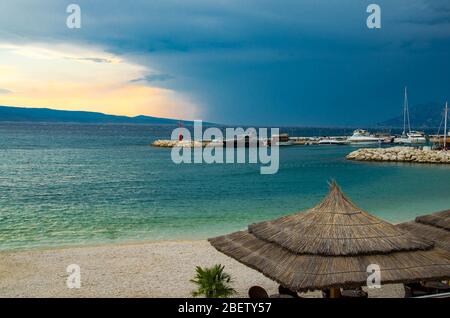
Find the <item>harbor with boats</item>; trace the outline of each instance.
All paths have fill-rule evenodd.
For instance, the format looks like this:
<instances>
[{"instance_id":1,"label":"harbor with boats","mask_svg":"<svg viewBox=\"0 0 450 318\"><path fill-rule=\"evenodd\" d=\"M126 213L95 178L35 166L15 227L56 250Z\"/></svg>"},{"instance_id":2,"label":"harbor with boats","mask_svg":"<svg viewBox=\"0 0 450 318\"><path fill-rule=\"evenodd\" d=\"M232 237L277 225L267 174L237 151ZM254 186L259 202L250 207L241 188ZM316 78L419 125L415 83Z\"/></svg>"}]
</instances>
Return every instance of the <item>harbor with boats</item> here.
<instances>
[{"instance_id":1,"label":"harbor with boats","mask_svg":"<svg viewBox=\"0 0 450 318\"><path fill-rule=\"evenodd\" d=\"M312 145L342 145L363 147L368 146L392 146L405 145L413 147L431 147L434 149L447 147L449 132L447 131L442 134L430 134L428 135L423 132L411 131L411 133L407 133L406 137L396 134L391 134L387 132L374 132L364 129L355 129L351 135L345 136L291 136L286 133L281 134L267 138L258 138L249 134L244 134L237 136L233 139L194 141L196 140L165 140L159 139L154 141L152 145L158 147L172 147L176 146L187 147L203 147L208 145L212 146L237 147L242 146L249 147L253 145L258 146L271 146L275 144L280 147L301 145L305 146Z\"/></svg>"},{"instance_id":2,"label":"harbor with boats","mask_svg":"<svg viewBox=\"0 0 450 318\"><path fill-rule=\"evenodd\" d=\"M224 147L269 147L276 145L281 147L301 145L305 146L312 145L342 145L362 147L370 147L377 146L380 148L394 146L399 150L399 146L407 146L415 151L439 151L441 150L446 151L448 147L448 137L449 133L448 126L448 103L446 102L441 122L436 134L426 134L424 131L412 130L411 126L407 87L404 91L403 118L403 128L400 134L393 134L392 129L382 131L372 132L368 129L355 129L351 135L345 135L337 136L333 135L327 136L291 136L287 133L274 134L268 138L259 138L254 132L246 132L227 139L197 140L185 140L182 134L179 135L178 140L157 140L152 143L153 146L170 148L175 146L182 147L203 147L207 146ZM351 159L364 158L371 158L371 156L361 155L350 155ZM425 160L423 161L436 161L435 159ZM386 156L380 155L378 159Z\"/></svg>"}]
</instances>

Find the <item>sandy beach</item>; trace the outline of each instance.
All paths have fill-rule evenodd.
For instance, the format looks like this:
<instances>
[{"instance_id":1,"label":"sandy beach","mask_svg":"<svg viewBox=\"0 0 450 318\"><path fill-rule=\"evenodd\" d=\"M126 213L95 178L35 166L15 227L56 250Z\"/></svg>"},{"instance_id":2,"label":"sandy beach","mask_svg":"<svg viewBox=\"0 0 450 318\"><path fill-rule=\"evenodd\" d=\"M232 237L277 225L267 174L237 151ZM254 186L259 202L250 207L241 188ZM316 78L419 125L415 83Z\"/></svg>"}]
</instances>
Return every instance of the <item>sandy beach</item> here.
<instances>
[{"instance_id":1,"label":"sandy beach","mask_svg":"<svg viewBox=\"0 0 450 318\"><path fill-rule=\"evenodd\" d=\"M62 248L54 249L5 252L0 252L0 297L191 297L191 291L196 287L188 281L194 276L195 266L209 266L219 263L225 265L225 269L233 276L233 286L237 292L236 297L247 297L248 287L255 285L263 286L270 294L276 293L278 285L261 274L216 251L206 240L197 241L172 241ZM66 267L71 264L78 264L81 269L81 289L69 289L66 285L67 276ZM369 291L369 297L403 297L403 285L386 285L382 289ZM320 292L312 292L302 295L308 297L320 297Z\"/></svg>"}]
</instances>

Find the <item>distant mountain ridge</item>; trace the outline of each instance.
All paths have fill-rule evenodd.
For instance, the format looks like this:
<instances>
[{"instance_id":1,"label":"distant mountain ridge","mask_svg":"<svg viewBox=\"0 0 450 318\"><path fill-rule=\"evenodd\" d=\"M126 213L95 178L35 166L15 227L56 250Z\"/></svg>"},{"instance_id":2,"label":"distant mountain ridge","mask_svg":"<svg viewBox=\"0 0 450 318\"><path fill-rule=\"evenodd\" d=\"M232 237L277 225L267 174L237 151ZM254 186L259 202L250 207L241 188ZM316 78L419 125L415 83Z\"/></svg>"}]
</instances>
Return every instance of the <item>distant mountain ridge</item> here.
<instances>
[{"instance_id":1,"label":"distant mountain ridge","mask_svg":"<svg viewBox=\"0 0 450 318\"><path fill-rule=\"evenodd\" d=\"M409 107L410 121L412 129L418 129L435 128L439 127L443 118L444 106L442 103L432 102L424 104L420 104L413 106ZM398 116L376 124L377 127L394 128L399 128L403 127L403 114L401 109Z\"/></svg>"},{"instance_id":2,"label":"distant mountain ridge","mask_svg":"<svg viewBox=\"0 0 450 318\"><path fill-rule=\"evenodd\" d=\"M134 117L110 115L98 112L78 111L58 110L46 108L28 108L20 107L0 106L0 122L46 122L55 123L59 122L72 123L103 123L132 124L177 124L181 122L185 124L192 124L192 121L181 120L140 115Z\"/></svg>"},{"instance_id":3,"label":"distant mountain ridge","mask_svg":"<svg viewBox=\"0 0 450 318\"><path fill-rule=\"evenodd\" d=\"M0 106L0 122L37 122L62 123L119 124L148 124L175 125L179 123L188 124L192 124L192 121L148 116L141 115L133 117L112 115L96 112L59 110L46 108L28 108L22 107ZM419 129L436 128L440 126L443 116L443 110L444 106L442 103L433 102L429 103L416 105L409 108L411 127L414 129ZM374 124L378 128L403 128L403 117L402 110L399 110L399 116ZM202 122L206 125L218 125L210 122Z\"/></svg>"}]
</instances>

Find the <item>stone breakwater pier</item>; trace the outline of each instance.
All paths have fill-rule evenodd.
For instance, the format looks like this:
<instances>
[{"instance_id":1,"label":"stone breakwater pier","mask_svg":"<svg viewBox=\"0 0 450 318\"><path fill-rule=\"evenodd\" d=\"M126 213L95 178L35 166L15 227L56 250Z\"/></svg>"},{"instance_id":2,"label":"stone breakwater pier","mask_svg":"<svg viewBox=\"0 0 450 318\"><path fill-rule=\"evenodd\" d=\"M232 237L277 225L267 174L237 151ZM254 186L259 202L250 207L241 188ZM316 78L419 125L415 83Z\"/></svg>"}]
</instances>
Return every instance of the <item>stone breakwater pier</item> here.
<instances>
[{"instance_id":1,"label":"stone breakwater pier","mask_svg":"<svg viewBox=\"0 0 450 318\"><path fill-rule=\"evenodd\" d=\"M192 141L188 140L184 141L172 140L155 140L151 145L156 147L171 148L176 146L181 147L189 148L196 147L202 147L204 146L208 143L206 142Z\"/></svg>"},{"instance_id":2,"label":"stone breakwater pier","mask_svg":"<svg viewBox=\"0 0 450 318\"><path fill-rule=\"evenodd\" d=\"M362 148L352 152L346 156L347 159L361 161L381 161L400 162L423 163L431 163L450 164L450 151L435 150L427 149L424 150L412 147L393 147L389 148Z\"/></svg>"}]
</instances>

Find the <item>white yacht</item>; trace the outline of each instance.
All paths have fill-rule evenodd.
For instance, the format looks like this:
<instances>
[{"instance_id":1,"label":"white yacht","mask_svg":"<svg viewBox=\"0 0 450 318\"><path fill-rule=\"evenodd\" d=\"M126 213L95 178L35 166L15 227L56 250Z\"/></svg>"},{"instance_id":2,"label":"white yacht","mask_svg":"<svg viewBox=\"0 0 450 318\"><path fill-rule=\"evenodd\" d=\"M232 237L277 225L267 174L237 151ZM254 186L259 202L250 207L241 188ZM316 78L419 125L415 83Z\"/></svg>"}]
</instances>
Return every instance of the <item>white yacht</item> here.
<instances>
[{"instance_id":1,"label":"white yacht","mask_svg":"<svg viewBox=\"0 0 450 318\"><path fill-rule=\"evenodd\" d=\"M351 144L378 144L383 142L384 140L383 138L377 137L371 134L367 131L363 129L358 129L354 131L352 136L346 139Z\"/></svg>"},{"instance_id":2,"label":"white yacht","mask_svg":"<svg viewBox=\"0 0 450 318\"><path fill-rule=\"evenodd\" d=\"M319 145L345 145L349 144L349 141L347 139L340 137L323 137L325 138L321 138L318 142Z\"/></svg>"},{"instance_id":3,"label":"white yacht","mask_svg":"<svg viewBox=\"0 0 450 318\"><path fill-rule=\"evenodd\" d=\"M426 143L426 138L424 133L423 132L415 131L411 131L401 136L394 139L394 143L399 144L422 144Z\"/></svg>"},{"instance_id":4,"label":"white yacht","mask_svg":"<svg viewBox=\"0 0 450 318\"><path fill-rule=\"evenodd\" d=\"M394 139L394 143L399 144L423 144L427 141L424 133L423 132L415 131L411 131L408 102L407 91L407 87L405 87L404 108L404 124L403 131L401 136ZM407 130L408 127L408 132Z\"/></svg>"}]
</instances>

